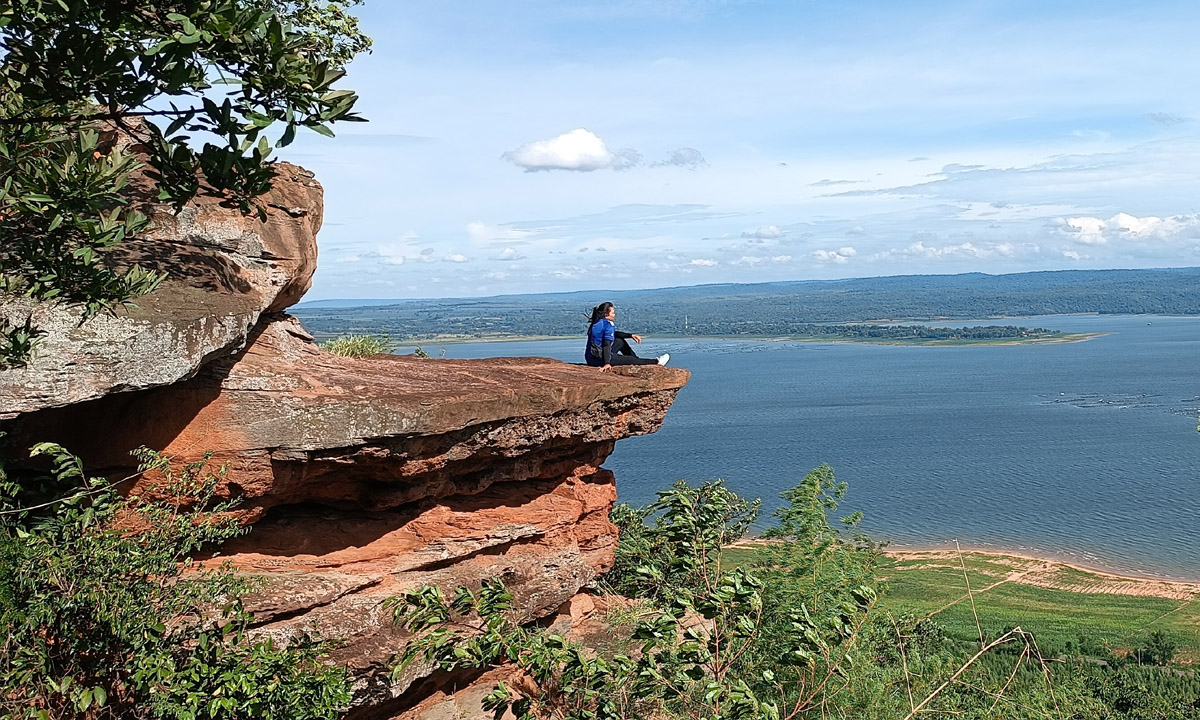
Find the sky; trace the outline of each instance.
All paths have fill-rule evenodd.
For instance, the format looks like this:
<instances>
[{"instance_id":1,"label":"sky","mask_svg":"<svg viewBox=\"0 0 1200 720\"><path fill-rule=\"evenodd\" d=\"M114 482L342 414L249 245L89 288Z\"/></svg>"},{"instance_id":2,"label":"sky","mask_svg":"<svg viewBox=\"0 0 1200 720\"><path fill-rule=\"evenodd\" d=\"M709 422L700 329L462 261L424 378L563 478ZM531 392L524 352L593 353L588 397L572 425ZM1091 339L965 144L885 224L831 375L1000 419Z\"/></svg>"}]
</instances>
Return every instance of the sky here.
<instances>
[{"instance_id":1,"label":"sky","mask_svg":"<svg viewBox=\"0 0 1200 720\"><path fill-rule=\"evenodd\" d=\"M315 171L327 194L317 273L306 299L447 297L909 274L1200 266L1200 81L1200 2L907 2L776 0L368 0L356 10L375 49L352 63L342 86L357 90L366 124L338 125L335 140L305 132L279 156Z\"/></svg>"}]
</instances>

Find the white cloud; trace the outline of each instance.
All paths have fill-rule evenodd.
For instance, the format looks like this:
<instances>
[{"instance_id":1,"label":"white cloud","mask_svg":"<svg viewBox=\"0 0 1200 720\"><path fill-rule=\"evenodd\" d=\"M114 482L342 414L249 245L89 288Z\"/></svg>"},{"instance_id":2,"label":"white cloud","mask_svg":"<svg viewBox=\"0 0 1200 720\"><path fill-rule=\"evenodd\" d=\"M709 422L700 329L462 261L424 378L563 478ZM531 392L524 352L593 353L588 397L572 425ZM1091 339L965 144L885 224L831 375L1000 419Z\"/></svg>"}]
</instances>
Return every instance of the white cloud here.
<instances>
[{"instance_id":1,"label":"white cloud","mask_svg":"<svg viewBox=\"0 0 1200 720\"><path fill-rule=\"evenodd\" d=\"M760 227L752 231L745 231L740 235L744 238L769 239L777 239L783 237L786 233L776 225L769 225Z\"/></svg>"},{"instance_id":2,"label":"white cloud","mask_svg":"<svg viewBox=\"0 0 1200 720\"><path fill-rule=\"evenodd\" d=\"M398 266L403 265L406 261L406 257L404 251L403 243L399 242L381 244L376 251L362 254L364 258L374 259L381 264Z\"/></svg>"},{"instance_id":3,"label":"white cloud","mask_svg":"<svg viewBox=\"0 0 1200 720\"><path fill-rule=\"evenodd\" d=\"M690 260L690 265L696 266L709 267L717 266L718 262L713 259L698 258Z\"/></svg>"},{"instance_id":4,"label":"white cloud","mask_svg":"<svg viewBox=\"0 0 1200 720\"><path fill-rule=\"evenodd\" d=\"M611 168L617 170L629 169L641 161L640 154L630 149L611 151L603 139L586 129L580 128L550 139L526 142L514 150L504 153L501 157L529 172L563 170L586 172Z\"/></svg>"},{"instance_id":5,"label":"white cloud","mask_svg":"<svg viewBox=\"0 0 1200 720\"><path fill-rule=\"evenodd\" d=\"M991 252L970 242L940 246L926 246L924 241L918 240L907 247L902 253L932 259L947 257L985 257Z\"/></svg>"},{"instance_id":6,"label":"white cloud","mask_svg":"<svg viewBox=\"0 0 1200 720\"><path fill-rule=\"evenodd\" d=\"M1067 258L1076 261L1083 259L1080 253L1072 250L1062 250L1061 255Z\"/></svg>"},{"instance_id":7,"label":"white cloud","mask_svg":"<svg viewBox=\"0 0 1200 720\"><path fill-rule=\"evenodd\" d=\"M1104 235L1105 221L1098 218L1088 217L1068 218L1065 222L1067 234L1072 234L1076 242L1087 245L1101 245L1107 243L1107 239Z\"/></svg>"},{"instance_id":8,"label":"white cloud","mask_svg":"<svg viewBox=\"0 0 1200 720\"><path fill-rule=\"evenodd\" d=\"M848 246L833 250L819 249L813 252L812 256L814 260L820 263L831 263L843 264L847 263L849 259L857 255L857 250L853 247Z\"/></svg>"},{"instance_id":9,"label":"white cloud","mask_svg":"<svg viewBox=\"0 0 1200 720\"><path fill-rule=\"evenodd\" d=\"M550 271L549 276L562 280L571 279L576 279L582 276L584 272L583 268L576 266L568 266L568 267Z\"/></svg>"},{"instance_id":10,"label":"white cloud","mask_svg":"<svg viewBox=\"0 0 1200 720\"><path fill-rule=\"evenodd\" d=\"M449 253L442 258L443 262L462 263L468 262L470 258L460 253Z\"/></svg>"},{"instance_id":11,"label":"white cloud","mask_svg":"<svg viewBox=\"0 0 1200 720\"><path fill-rule=\"evenodd\" d=\"M1119 213L1106 220L1095 217L1083 216L1063 219L1059 221L1062 232L1077 243L1092 246L1107 245L1110 241L1142 243L1156 241L1162 244L1200 240L1200 215L1179 215L1162 218L1153 216L1138 217L1125 213Z\"/></svg>"},{"instance_id":12,"label":"white cloud","mask_svg":"<svg viewBox=\"0 0 1200 720\"><path fill-rule=\"evenodd\" d=\"M525 259L525 256L521 254L518 250L512 247L506 247L491 259L502 261L515 261Z\"/></svg>"},{"instance_id":13,"label":"white cloud","mask_svg":"<svg viewBox=\"0 0 1200 720\"><path fill-rule=\"evenodd\" d=\"M781 264L790 263L793 257L789 255L765 256L751 256L743 255L732 264L751 267L755 267L769 263Z\"/></svg>"}]
</instances>

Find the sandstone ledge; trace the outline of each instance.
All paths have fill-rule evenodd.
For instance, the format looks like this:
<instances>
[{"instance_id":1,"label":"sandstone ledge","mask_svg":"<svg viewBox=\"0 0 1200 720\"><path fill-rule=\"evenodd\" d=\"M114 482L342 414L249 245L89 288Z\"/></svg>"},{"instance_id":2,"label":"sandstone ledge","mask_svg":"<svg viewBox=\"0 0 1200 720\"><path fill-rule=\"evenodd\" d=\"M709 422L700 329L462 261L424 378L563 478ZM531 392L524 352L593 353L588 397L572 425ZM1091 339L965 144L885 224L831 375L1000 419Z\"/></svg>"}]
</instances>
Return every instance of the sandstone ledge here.
<instances>
[{"instance_id":1,"label":"sandstone ledge","mask_svg":"<svg viewBox=\"0 0 1200 720\"><path fill-rule=\"evenodd\" d=\"M514 595L522 620L545 618L611 566L617 536L607 516L616 498L615 478L601 466L619 438L656 431L689 373L679 368L631 367L604 374L592 368L537 358L446 360L384 355L356 361L322 352L293 318L274 315L261 321L243 352L212 362L190 381L22 415L6 427L15 446L51 439L81 454L90 467L128 473L130 449L144 444L187 462L212 452L211 463L227 467L219 493L241 500L235 514L250 532L223 547L219 557L267 580L265 586L250 602L259 633L282 639L313 630L344 642L331 661L349 666L357 678L355 706L362 717L384 717L413 696L405 691L428 671L419 667L395 684L386 679L389 662L405 641L382 608L383 599L425 584L478 586L484 579L501 577ZM137 481L143 491L154 479Z\"/></svg>"}]
</instances>

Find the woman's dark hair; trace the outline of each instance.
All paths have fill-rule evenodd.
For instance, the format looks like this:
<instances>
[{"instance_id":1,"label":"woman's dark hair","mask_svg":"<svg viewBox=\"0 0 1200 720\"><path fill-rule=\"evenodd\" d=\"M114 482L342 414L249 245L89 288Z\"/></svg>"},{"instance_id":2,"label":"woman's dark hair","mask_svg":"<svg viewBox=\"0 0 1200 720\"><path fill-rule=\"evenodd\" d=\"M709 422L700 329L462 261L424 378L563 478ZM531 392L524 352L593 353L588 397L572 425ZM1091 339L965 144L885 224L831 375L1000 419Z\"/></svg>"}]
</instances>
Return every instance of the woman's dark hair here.
<instances>
[{"instance_id":1,"label":"woman's dark hair","mask_svg":"<svg viewBox=\"0 0 1200 720\"><path fill-rule=\"evenodd\" d=\"M613 307L613 303L609 302L604 302L594 308L591 313L589 325L589 328L601 319L605 318L609 310Z\"/></svg>"}]
</instances>

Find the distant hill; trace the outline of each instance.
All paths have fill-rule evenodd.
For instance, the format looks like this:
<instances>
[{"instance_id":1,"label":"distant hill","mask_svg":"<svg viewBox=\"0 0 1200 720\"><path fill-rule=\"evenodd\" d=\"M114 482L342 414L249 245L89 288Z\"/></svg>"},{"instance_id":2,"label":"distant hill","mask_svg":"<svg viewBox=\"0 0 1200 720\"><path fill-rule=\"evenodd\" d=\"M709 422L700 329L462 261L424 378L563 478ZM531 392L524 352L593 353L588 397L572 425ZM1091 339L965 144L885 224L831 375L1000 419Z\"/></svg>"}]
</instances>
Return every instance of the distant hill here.
<instances>
[{"instance_id":1,"label":"distant hill","mask_svg":"<svg viewBox=\"0 0 1200 720\"><path fill-rule=\"evenodd\" d=\"M1006 317L1083 313L1200 315L1200 268L1055 271L997 275L974 273L951 275L913 275L838 280L705 285L633 291L598 291L425 300L316 301L295 306L294 311L311 331L323 335L384 331L398 340L417 340L438 336L483 337L501 335L578 335L587 323L583 315L595 304L607 300L618 304L620 326L660 335L726 336L735 335L794 335L807 324Z\"/></svg>"}]
</instances>

